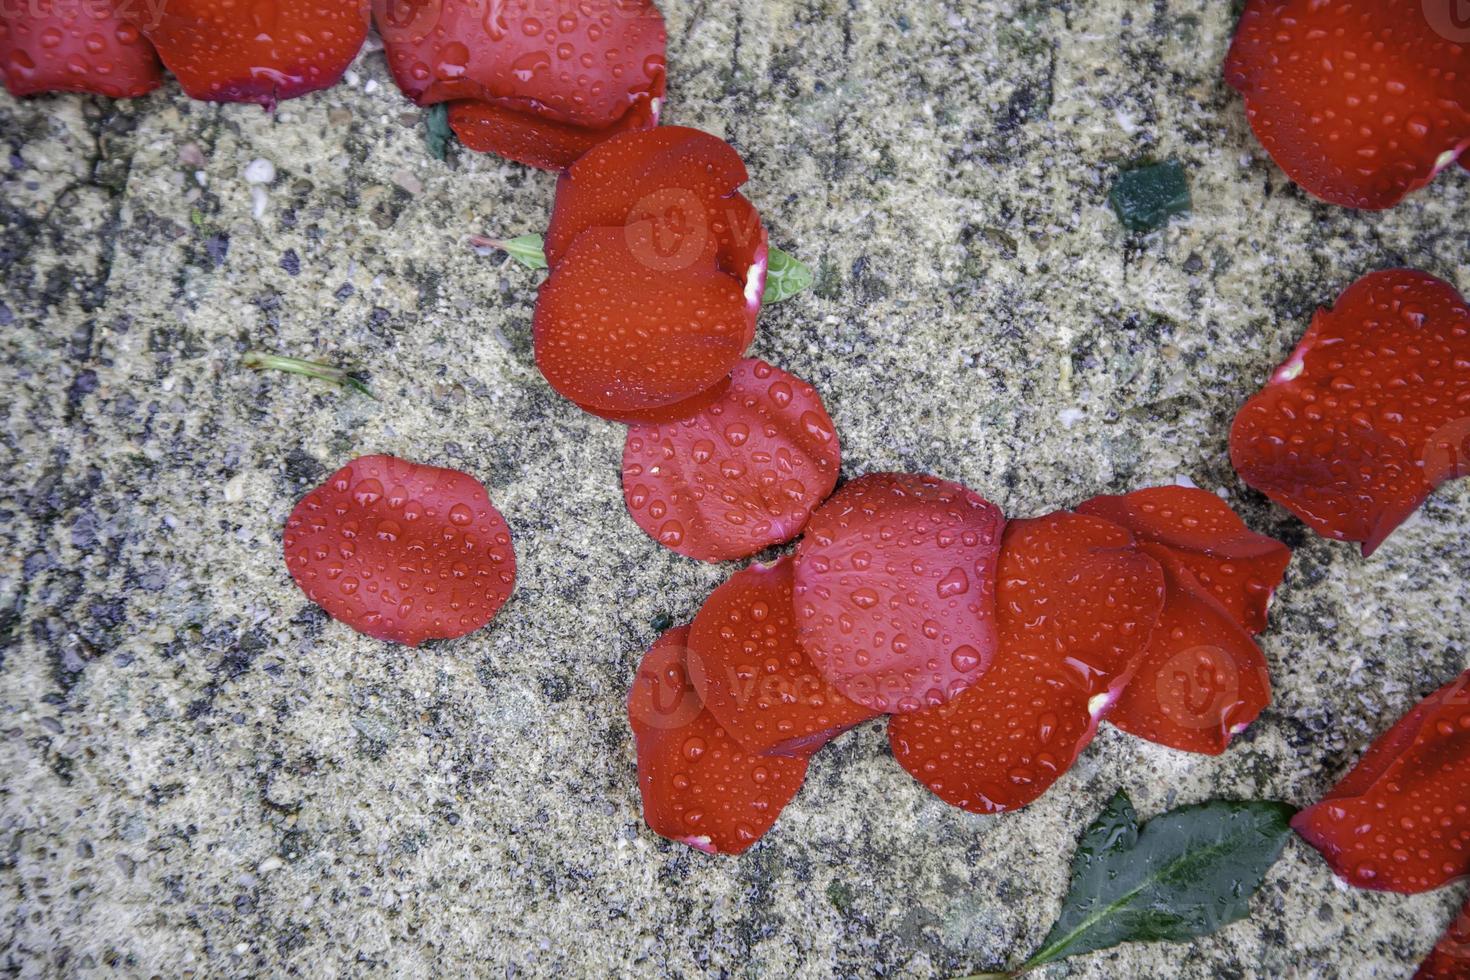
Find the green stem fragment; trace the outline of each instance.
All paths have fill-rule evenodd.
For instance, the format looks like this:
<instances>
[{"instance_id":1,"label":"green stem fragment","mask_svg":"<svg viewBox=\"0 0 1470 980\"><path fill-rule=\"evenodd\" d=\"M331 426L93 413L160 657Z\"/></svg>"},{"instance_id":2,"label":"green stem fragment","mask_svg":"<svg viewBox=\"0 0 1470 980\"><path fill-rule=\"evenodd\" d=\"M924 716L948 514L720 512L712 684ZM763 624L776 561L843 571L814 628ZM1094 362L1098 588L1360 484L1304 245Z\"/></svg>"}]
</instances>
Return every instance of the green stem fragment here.
<instances>
[{"instance_id":1,"label":"green stem fragment","mask_svg":"<svg viewBox=\"0 0 1470 980\"><path fill-rule=\"evenodd\" d=\"M241 366L254 370L276 370L322 380L376 399L365 383L344 369L320 363L258 351L250 351L241 356Z\"/></svg>"}]
</instances>

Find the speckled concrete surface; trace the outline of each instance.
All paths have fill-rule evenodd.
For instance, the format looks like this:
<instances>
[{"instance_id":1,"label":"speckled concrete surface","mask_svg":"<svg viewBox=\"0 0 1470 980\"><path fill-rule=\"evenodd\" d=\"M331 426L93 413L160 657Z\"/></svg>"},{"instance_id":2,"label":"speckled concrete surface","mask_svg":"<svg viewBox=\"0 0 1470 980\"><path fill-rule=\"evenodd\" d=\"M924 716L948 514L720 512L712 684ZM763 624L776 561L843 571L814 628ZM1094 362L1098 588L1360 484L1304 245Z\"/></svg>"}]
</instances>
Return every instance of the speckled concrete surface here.
<instances>
[{"instance_id":1,"label":"speckled concrete surface","mask_svg":"<svg viewBox=\"0 0 1470 980\"><path fill-rule=\"evenodd\" d=\"M1312 309L1367 270L1409 263L1470 288L1470 175L1455 170L1390 214L1355 214L1306 200L1260 152L1218 70L1233 22L1229 4L1162 1L882 3L874 0L670 0L672 120L722 133L744 152L773 238L820 269L816 290L767 313L755 351L819 385L846 442L845 474L904 467L961 479L1020 516L1181 476L1227 491L1255 527L1300 546L1265 642L1278 694L1267 714L1221 759L1190 758L1105 730L1072 773L1032 809L999 819L968 816L933 799L890 760L880 725L866 725L823 754L775 831L744 859L712 859L654 838L641 825L623 697L638 657L665 617L683 621L726 573L661 551L624 514L617 478L622 432L557 400L532 367L528 334L536 275L467 249L467 235L540 230L552 198L551 177L467 152L431 160L417 113L395 93L380 52L363 55L346 86L263 111L189 103L173 88L132 104L66 97L19 103L0 95L1 412L0 539L0 968L23 976L344 974L941 976L1010 961L1037 943L1057 911L1076 834L1120 786L1145 814L1212 796L1314 799L1408 705L1467 665L1470 486L1447 487L1371 561L1319 540L1236 483L1225 454L1228 419L1301 333ZM327 621L290 583L278 554L279 528L298 495L347 458L380 450L468 470L484 479L514 529L522 571L518 593L489 630L408 653ZM1459 902L1460 888L1409 898L1344 890L1311 851L1293 842L1256 899L1252 919L1190 945L1122 947L1054 970L1073 976L1407 976ZM1104 203L1110 180L1126 161L1172 156L1190 169L1196 208L1157 235L1128 238ZM381 401L348 396L299 378L240 371L238 354L253 346L366 368ZM253 197L245 169L269 159L275 179Z\"/></svg>"}]
</instances>

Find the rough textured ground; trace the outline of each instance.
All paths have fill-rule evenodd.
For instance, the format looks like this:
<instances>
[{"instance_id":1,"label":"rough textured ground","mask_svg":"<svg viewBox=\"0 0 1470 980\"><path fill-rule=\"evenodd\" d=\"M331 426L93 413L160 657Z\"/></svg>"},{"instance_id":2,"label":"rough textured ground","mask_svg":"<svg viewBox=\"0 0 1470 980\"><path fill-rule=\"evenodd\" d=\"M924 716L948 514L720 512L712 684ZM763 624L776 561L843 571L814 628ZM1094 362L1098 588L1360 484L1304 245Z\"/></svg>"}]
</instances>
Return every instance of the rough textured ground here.
<instances>
[{"instance_id":1,"label":"rough textured ground","mask_svg":"<svg viewBox=\"0 0 1470 980\"><path fill-rule=\"evenodd\" d=\"M1371 561L1317 539L1234 481L1225 450L1228 419L1304 329L1311 310L1367 270L1408 263L1470 288L1470 174L1454 171L1389 214L1356 214L1306 200L1260 152L1218 70L1233 22L1229 4L1165 1L887 3L877 0L669 0L673 121L722 133L744 152L773 238L821 271L816 290L767 313L755 351L819 385L842 432L848 476L877 468L923 469L962 480L1021 516L1183 475L1228 493L1253 525L1300 546L1265 643L1278 693L1269 712L1221 759L1190 758L1107 731L1052 793L1020 815L980 819L943 806L895 766L876 723L827 750L774 832L744 859L714 860L655 838L641 825L623 698L637 659L665 619L685 620L727 571L662 552L625 515L616 476L623 431L560 402L533 369L528 331L537 276L466 248L468 234L539 231L552 201L552 177L467 152L431 160L419 116L394 90L380 53L365 53L345 86L264 111L190 103L173 88L131 104L72 97L0 103L0 386L0 540L0 969L21 974L360 974L941 976L1006 962L1036 944L1058 909L1076 833L1121 786L1145 814L1213 796L1311 800L1414 700L1467 666L1470 486L1447 487ZM390 452L479 474L512 523L522 566L518 593L490 629L413 653L369 640L325 619L290 583L279 555L279 530L295 499L333 468L361 452ZM1189 945L1123 947L1056 969L1077 976L1406 976L1458 904L1460 888L1412 898L1348 891L1294 841L1241 924ZM1147 238L1124 235L1104 198L1121 164L1173 155L1190 169L1195 212ZM379 402L237 365L254 346L369 370ZM264 201L254 201L243 172L257 158L276 167Z\"/></svg>"}]
</instances>

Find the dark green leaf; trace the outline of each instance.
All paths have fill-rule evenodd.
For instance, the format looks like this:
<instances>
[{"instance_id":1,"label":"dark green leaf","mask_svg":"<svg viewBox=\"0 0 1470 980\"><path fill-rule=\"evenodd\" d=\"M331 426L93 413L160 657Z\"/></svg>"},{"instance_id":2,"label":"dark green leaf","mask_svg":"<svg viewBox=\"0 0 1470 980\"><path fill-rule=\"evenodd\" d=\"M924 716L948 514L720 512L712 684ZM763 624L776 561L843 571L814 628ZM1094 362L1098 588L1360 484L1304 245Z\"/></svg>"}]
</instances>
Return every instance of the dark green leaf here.
<instances>
[{"instance_id":1,"label":"dark green leaf","mask_svg":"<svg viewBox=\"0 0 1470 980\"><path fill-rule=\"evenodd\" d=\"M1129 231L1148 232L1164 226L1171 216L1188 212L1191 207L1190 191L1184 170L1181 164L1173 160L1126 171L1118 176L1110 194L1110 201L1120 220Z\"/></svg>"},{"instance_id":2,"label":"dark green leaf","mask_svg":"<svg viewBox=\"0 0 1470 980\"><path fill-rule=\"evenodd\" d=\"M789 254L772 246L769 250L767 280L763 300L764 305L779 303L808 288L813 283L813 274L809 268Z\"/></svg>"},{"instance_id":3,"label":"dark green leaf","mask_svg":"<svg viewBox=\"0 0 1470 980\"><path fill-rule=\"evenodd\" d=\"M1082 837L1075 856L1070 889L1062 913L1039 952L1028 960L1022 969L1131 941L1178 941L1206 935L1248 915L1249 900L1280 853L1289 834L1293 808L1276 802L1215 802L1180 808L1150 820L1140 831L1130 800L1119 792Z\"/></svg>"},{"instance_id":4,"label":"dark green leaf","mask_svg":"<svg viewBox=\"0 0 1470 980\"><path fill-rule=\"evenodd\" d=\"M425 115L426 133L425 140L430 153L435 159L443 161L446 157L448 145L453 134L447 118L448 107L446 103L437 103L427 109Z\"/></svg>"}]
</instances>

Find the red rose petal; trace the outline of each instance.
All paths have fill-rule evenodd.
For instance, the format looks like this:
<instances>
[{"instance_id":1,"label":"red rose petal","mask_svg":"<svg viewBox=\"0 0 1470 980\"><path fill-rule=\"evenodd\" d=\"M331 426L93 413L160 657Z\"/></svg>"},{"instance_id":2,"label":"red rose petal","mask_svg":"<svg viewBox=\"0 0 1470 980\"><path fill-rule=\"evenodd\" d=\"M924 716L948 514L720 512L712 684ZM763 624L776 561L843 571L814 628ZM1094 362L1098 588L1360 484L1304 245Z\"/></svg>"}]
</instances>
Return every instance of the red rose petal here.
<instances>
[{"instance_id":1,"label":"red rose petal","mask_svg":"<svg viewBox=\"0 0 1470 980\"><path fill-rule=\"evenodd\" d=\"M623 490L630 515L648 535L678 553L705 561L723 561L747 556L797 537L817 506L833 491L840 469L841 455L835 428L816 391L803 381L760 360L746 359L736 366L726 394L688 419L664 425L637 425L628 430L623 459Z\"/></svg>"},{"instance_id":2,"label":"red rose petal","mask_svg":"<svg viewBox=\"0 0 1470 980\"><path fill-rule=\"evenodd\" d=\"M421 106L455 99L487 102L514 113L593 130L610 130L632 112L656 119L649 105L664 96L666 77L666 34L663 18L652 0L602 0L596 3L541 3L519 0L374 0L373 11L390 69L402 92Z\"/></svg>"},{"instance_id":3,"label":"red rose petal","mask_svg":"<svg viewBox=\"0 0 1470 980\"><path fill-rule=\"evenodd\" d=\"M508 526L479 482L465 473L416 464L385 455L362 456L342 468L298 503L284 527L284 549L288 570L300 588L334 618L366 635L416 646L425 640L461 636L485 626L509 597L515 583L516 563Z\"/></svg>"},{"instance_id":4,"label":"red rose petal","mask_svg":"<svg viewBox=\"0 0 1470 980\"><path fill-rule=\"evenodd\" d=\"M161 84L161 67L154 49L135 27L122 21L107 3L85 3L78 0L21 0L0 6L0 65L6 88L16 98L48 92L90 92L113 98L134 98L149 93Z\"/></svg>"},{"instance_id":5,"label":"red rose petal","mask_svg":"<svg viewBox=\"0 0 1470 980\"><path fill-rule=\"evenodd\" d=\"M1006 527L999 565L997 599L1000 646L994 663L978 681L949 703L889 719L889 741L898 762L944 801L975 813L996 813L1020 808L1040 797L1069 767L1094 736L1099 721L1115 702L1140 661L1164 601L1164 578L1158 564L1134 549L1134 536L1108 521L1064 512L1037 519L1011 521Z\"/></svg>"},{"instance_id":6,"label":"red rose petal","mask_svg":"<svg viewBox=\"0 0 1470 980\"><path fill-rule=\"evenodd\" d=\"M1446 930L1429 955L1414 974L1413 980L1467 980L1470 976L1470 902L1466 903L1456 918Z\"/></svg>"},{"instance_id":7,"label":"red rose petal","mask_svg":"<svg viewBox=\"0 0 1470 980\"><path fill-rule=\"evenodd\" d=\"M1226 79L1245 96L1248 119L1263 147L1294 181L1319 198L1349 207L1375 209L1391 207L1426 182L1470 145L1470 65L1465 45L1434 29L1423 0L1381 0L1325 3L1320 0L1248 0L1225 65Z\"/></svg>"},{"instance_id":8,"label":"red rose petal","mask_svg":"<svg viewBox=\"0 0 1470 980\"><path fill-rule=\"evenodd\" d=\"M1216 495L1197 488L1170 486L1140 490L1123 496L1102 496L1079 505L1078 512L1104 518L1133 532L1139 539L1166 547L1252 636L1267 627L1270 601L1291 559L1291 550L1275 539L1252 532L1234 511Z\"/></svg>"},{"instance_id":9,"label":"red rose petal","mask_svg":"<svg viewBox=\"0 0 1470 980\"><path fill-rule=\"evenodd\" d=\"M801 643L811 660L837 690L855 702L884 713L905 713L948 701L979 679L994 660L997 644L995 613L996 569L1005 519L997 507L965 488L929 475L870 474L848 483L814 514L796 554L795 603Z\"/></svg>"},{"instance_id":10,"label":"red rose petal","mask_svg":"<svg viewBox=\"0 0 1470 980\"><path fill-rule=\"evenodd\" d=\"M878 714L844 698L831 688L802 650L798 642L793 607L794 560L787 555L772 565L753 565L735 574L711 594L694 620L688 642L688 667L694 687L705 706L725 730L750 752L808 757L838 734Z\"/></svg>"},{"instance_id":11,"label":"red rose petal","mask_svg":"<svg viewBox=\"0 0 1470 980\"><path fill-rule=\"evenodd\" d=\"M1239 621L1199 583L1183 562L1164 546L1140 540L1139 549L1163 566L1166 587L1164 607L1143 659L1108 720L1123 731L1167 747L1210 755L1222 754L1231 739L1253 721L1270 701L1269 675L1265 657Z\"/></svg>"},{"instance_id":12,"label":"red rose petal","mask_svg":"<svg viewBox=\"0 0 1470 980\"><path fill-rule=\"evenodd\" d=\"M715 268L713 240L699 258L680 268L658 268L641 261L639 249L623 228L595 228L581 234L541 287L533 321L536 363L554 390L599 414L623 415L671 406L697 397L725 379L753 339L754 327L740 282Z\"/></svg>"},{"instance_id":13,"label":"red rose petal","mask_svg":"<svg viewBox=\"0 0 1470 980\"><path fill-rule=\"evenodd\" d=\"M1262 391L1247 402L1237 416L1231 433L1231 458L1242 479L1297 515L1320 534L1333 539L1363 542L1363 554L1369 555L1443 482L1470 474L1470 309L1453 287L1425 273L1401 269L1369 274L1349 287L1333 309L1319 310L1301 343Z\"/></svg>"},{"instance_id":14,"label":"red rose petal","mask_svg":"<svg viewBox=\"0 0 1470 980\"><path fill-rule=\"evenodd\" d=\"M621 132L652 128L657 122L655 99L642 97L618 121L606 127L591 127L553 120L486 102L462 100L450 103L448 120L461 143L473 150L494 153L511 160L545 170L563 170L597 144Z\"/></svg>"},{"instance_id":15,"label":"red rose petal","mask_svg":"<svg viewBox=\"0 0 1470 980\"><path fill-rule=\"evenodd\" d=\"M1296 831L1323 855L1336 874L1357 887L1406 893L1428 891L1470 873L1470 806L1465 789L1470 773L1470 675L1469 671L1427 697L1375 742L1352 771L1315 805L1301 811L1291 823Z\"/></svg>"},{"instance_id":16,"label":"red rose petal","mask_svg":"<svg viewBox=\"0 0 1470 980\"><path fill-rule=\"evenodd\" d=\"M801 787L808 767L805 759L753 754L733 739L704 707L689 680L685 661L690 628L684 625L664 633L644 655L628 698L628 712L637 747L639 781L645 821L655 833L710 853L740 854L772 827L784 807Z\"/></svg>"},{"instance_id":17,"label":"red rose petal","mask_svg":"<svg viewBox=\"0 0 1470 980\"><path fill-rule=\"evenodd\" d=\"M333 86L356 57L366 37L370 18L367 0L321 0L307 5L275 0L250 5L227 0L172 0L159 4L138 1L120 5L124 17L141 29L190 98L223 102L255 102L272 109L277 102Z\"/></svg>"}]
</instances>

